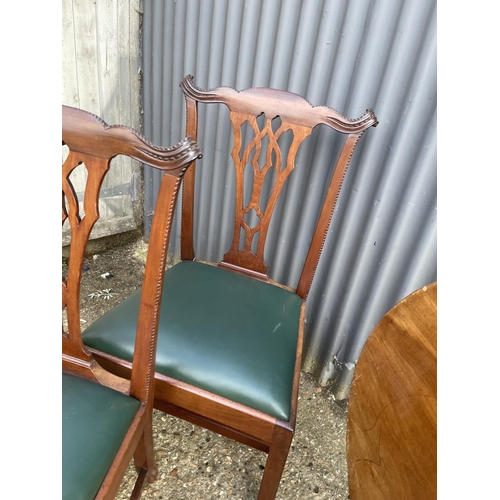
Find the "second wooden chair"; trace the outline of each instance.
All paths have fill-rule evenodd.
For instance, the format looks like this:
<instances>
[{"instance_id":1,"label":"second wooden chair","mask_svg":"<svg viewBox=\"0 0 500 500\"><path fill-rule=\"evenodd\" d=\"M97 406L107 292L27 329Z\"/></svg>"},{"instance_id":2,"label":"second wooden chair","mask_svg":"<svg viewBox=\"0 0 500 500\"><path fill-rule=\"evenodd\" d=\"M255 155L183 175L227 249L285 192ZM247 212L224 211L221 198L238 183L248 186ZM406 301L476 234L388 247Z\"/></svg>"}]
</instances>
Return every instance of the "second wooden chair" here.
<instances>
[{"instance_id":1,"label":"second wooden chair","mask_svg":"<svg viewBox=\"0 0 500 500\"><path fill-rule=\"evenodd\" d=\"M62 304L67 320L67 327L63 322L62 344L62 499L67 500L113 499L132 458L138 470L138 476L131 498L139 499L145 480L154 481L157 473L153 450L152 417L154 386L153 365L156 352L159 306L162 291L158 273L163 274L165 256L178 189L184 172L194 159L201 156L196 144L187 139L172 148L159 148L131 129L123 126L109 126L96 116L79 109L62 106L62 140L66 155L62 167L62 223L69 226L71 238L69 250L69 260L62 286ZM152 238L143 285L137 304L139 313L130 327L132 331L132 342L136 345L130 380L118 377L98 364L82 342L80 323L80 287L83 263L90 234L99 216L99 192L112 160L116 155L124 155L134 158L164 171L154 224L157 236ZM84 170L86 182L78 195L71 174L81 166Z\"/></svg>"}]
</instances>

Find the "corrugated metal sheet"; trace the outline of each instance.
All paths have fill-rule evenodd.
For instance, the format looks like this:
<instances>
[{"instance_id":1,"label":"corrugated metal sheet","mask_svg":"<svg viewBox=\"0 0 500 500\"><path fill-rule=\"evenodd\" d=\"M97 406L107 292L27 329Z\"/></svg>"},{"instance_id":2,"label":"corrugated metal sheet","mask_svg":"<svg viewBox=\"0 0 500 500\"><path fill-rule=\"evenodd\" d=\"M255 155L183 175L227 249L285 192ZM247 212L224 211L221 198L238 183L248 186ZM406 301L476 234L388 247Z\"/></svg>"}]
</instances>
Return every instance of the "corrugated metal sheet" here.
<instances>
[{"instance_id":1,"label":"corrugated metal sheet","mask_svg":"<svg viewBox=\"0 0 500 500\"><path fill-rule=\"evenodd\" d=\"M360 141L344 184L309 299L303 369L314 374L324 383L334 381L338 397L346 397L356 362L367 337L384 314L405 295L436 279L436 0L287 0L267 2L260 0L144 0L143 60L144 82L144 131L147 137L166 146L175 143L184 136L184 99L177 83L187 74L193 74L198 87L230 86L239 89L258 86L274 87L298 93L316 105L325 104L354 119L371 106L380 122L376 129L370 129ZM273 278L295 285L317 215L324 184L318 180L322 168L333 169L339 145L332 131L321 128L315 130L307 147L300 152L285 195L275 212L265 254ZM200 142L204 155L198 170L196 227L196 252L200 259L218 260L229 247L234 199L224 188L235 184L227 130L217 118L227 112L222 108L200 106ZM148 171L146 175L146 231L157 192L158 177ZM288 209L292 197L302 200L294 210Z\"/></svg>"}]
</instances>

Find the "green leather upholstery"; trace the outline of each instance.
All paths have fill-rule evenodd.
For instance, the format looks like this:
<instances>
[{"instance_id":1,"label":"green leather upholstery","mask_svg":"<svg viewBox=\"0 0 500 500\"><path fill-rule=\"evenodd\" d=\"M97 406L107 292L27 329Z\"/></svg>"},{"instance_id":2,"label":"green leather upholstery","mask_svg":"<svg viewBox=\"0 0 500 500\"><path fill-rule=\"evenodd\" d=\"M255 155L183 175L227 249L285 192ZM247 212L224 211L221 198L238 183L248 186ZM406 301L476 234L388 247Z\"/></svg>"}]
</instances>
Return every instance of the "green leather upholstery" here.
<instances>
[{"instance_id":1,"label":"green leather upholstery","mask_svg":"<svg viewBox=\"0 0 500 500\"><path fill-rule=\"evenodd\" d=\"M192 261L183 261L167 271L163 290L156 363L156 370L161 373L262 411L284 420L290 420L291 395L301 307L302 300L295 294L283 289L228 270ZM140 296L137 292L84 330L82 337L87 345L127 360L132 361Z\"/></svg>"},{"instance_id":2,"label":"green leather upholstery","mask_svg":"<svg viewBox=\"0 0 500 500\"><path fill-rule=\"evenodd\" d=\"M94 498L141 403L135 399L93 382L63 373L62 384L62 500L86 500Z\"/></svg>"}]
</instances>

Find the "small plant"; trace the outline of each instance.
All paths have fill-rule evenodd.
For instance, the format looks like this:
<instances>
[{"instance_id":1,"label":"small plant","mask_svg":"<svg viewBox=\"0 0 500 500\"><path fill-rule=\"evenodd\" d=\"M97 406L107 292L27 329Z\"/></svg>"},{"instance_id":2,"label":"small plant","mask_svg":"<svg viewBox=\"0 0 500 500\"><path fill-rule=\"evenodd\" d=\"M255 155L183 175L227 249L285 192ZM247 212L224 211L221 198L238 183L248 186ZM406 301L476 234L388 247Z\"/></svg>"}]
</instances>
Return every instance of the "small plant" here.
<instances>
[{"instance_id":1,"label":"small plant","mask_svg":"<svg viewBox=\"0 0 500 500\"><path fill-rule=\"evenodd\" d=\"M118 295L118 293L111 293L111 289L102 289L104 290L99 290L96 292L92 293L88 295L90 298L97 298L101 297L105 300L108 300L114 296Z\"/></svg>"}]
</instances>

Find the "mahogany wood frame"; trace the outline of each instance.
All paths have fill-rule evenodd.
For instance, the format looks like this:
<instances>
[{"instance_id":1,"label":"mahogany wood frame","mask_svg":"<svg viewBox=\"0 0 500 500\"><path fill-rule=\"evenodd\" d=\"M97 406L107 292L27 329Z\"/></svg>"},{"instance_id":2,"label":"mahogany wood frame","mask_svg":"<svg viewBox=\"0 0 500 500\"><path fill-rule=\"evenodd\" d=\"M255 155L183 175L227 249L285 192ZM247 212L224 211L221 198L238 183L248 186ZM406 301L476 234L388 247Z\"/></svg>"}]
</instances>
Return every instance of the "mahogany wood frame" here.
<instances>
[{"instance_id":1,"label":"mahogany wood frame","mask_svg":"<svg viewBox=\"0 0 500 500\"><path fill-rule=\"evenodd\" d=\"M62 306L67 312L68 326L62 335L62 362L63 372L91 380L133 397L140 401L140 406L107 474L96 497L101 500L114 498L130 461L133 456L139 475L131 498L139 498L146 478L149 482L154 481L157 473L153 452L152 417L154 386L154 362L156 349L159 309L171 222L182 177L192 161L201 155L197 146L190 138L170 148L161 148L151 143L132 129L122 126L109 126L96 116L79 109L62 106L62 141L69 149L69 154L62 166L62 222L68 221L71 229L71 238L68 274L62 285ZM99 216L98 205L100 187L107 172L112 158L120 154L127 155L164 172L157 204L149 253L147 258L131 377L127 379L119 377L103 368L84 345L81 338L80 319L80 283L85 250L92 228ZM70 178L72 171L83 162L88 175L84 194L83 207L84 215L80 212L78 200Z\"/></svg>"},{"instance_id":2,"label":"mahogany wood frame","mask_svg":"<svg viewBox=\"0 0 500 500\"><path fill-rule=\"evenodd\" d=\"M331 108L323 106L315 107L298 95L277 89L255 88L239 91L225 87L205 91L194 85L192 76L188 75L180 84L185 96L187 113L185 134L197 141L198 127L197 103L224 103L229 109L234 135L233 160L236 167L236 211L232 246L218 265L282 287L268 277L263 256L265 240L275 202L294 166L295 155L300 145L316 125L324 124L347 136L332 177L297 288L294 292L303 299L292 391L290 421L285 421L159 373L155 373L155 408L211 430L268 453L268 457L257 500L272 500L276 495L295 429L304 329L305 303L317 266L342 183L355 147L364 131L378 123L371 109L358 119L350 120ZM186 173L183 180L181 226L181 260L195 260L193 236L195 169L194 164ZM252 162L254 173L254 189L249 206L243 206L243 172L252 147L256 148ZM102 364L117 374L128 376L130 363L102 352L90 349ZM276 181L265 210L260 209L259 202L265 169L276 168ZM280 135L289 129L294 133L287 159L283 159L277 142ZM246 122L251 126L256 137L240 156L241 138L241 125ZM263 136L269 137L269 145L262 170L257 166ZM249 228L243 216L253 208L261 221L253 228ZM251 251L251 242L256 232L260 232L256 253ZM259 128L256 117L265 114L266 122L263 128ZM238 248L241 230L245 231L245 244L243 249ZM272 122L278 116L282 122L275 132L272 126ZM271 148L277 161L272 161Z\"/></svg>"}]
</instances>

